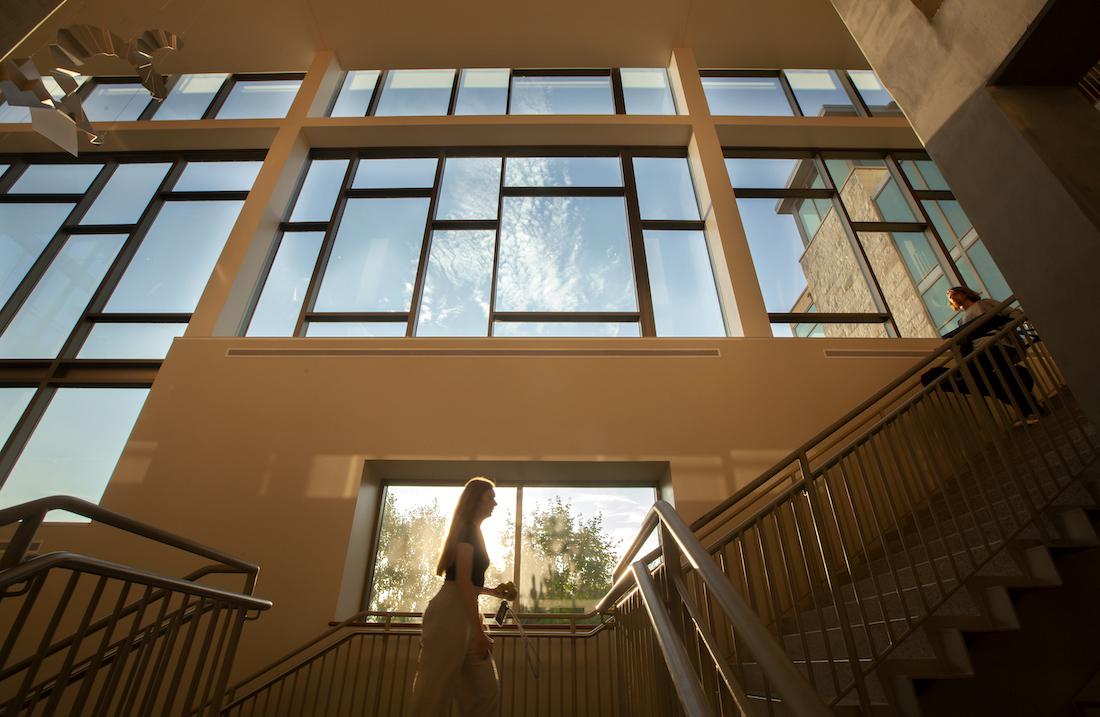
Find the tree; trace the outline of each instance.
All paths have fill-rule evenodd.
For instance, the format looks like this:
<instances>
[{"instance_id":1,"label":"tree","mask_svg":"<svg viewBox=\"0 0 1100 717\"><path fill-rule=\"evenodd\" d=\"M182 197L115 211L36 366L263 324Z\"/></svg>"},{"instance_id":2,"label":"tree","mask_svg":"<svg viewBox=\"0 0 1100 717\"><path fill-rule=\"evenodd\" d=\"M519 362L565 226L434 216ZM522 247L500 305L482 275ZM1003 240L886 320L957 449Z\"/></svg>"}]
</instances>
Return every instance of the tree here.
<instances>
[{"instance_id":1,"label":"tree","mask_svg":"<svg viewBox=\"0 0 1100 717\"><path fill-rule=\"evenodd\" d=\"M586 520L574 514L570 505L556 496L552 503L532 511L524 526L521 593L525 599L524 608L533 611L551 611L584 610L582 603L590 603L602 597L610 587L616 560L614 549L617 543L605 533L602 513Z\"/></svg>"},{"instance_id":2,"label":"tree","mask_svg":"<svg viewBox=\"0 0 1100 717\"><path fill-rule=\"evenodd\" d=\"M383 518L379 536L370 609L377 611L422 611L439 587L440 579L435 574L435 567L445 535L448 520L441 511L437 501L403 510L398 509L394 494L387 490L383 508Z\"/></svg>"}]
</instances>

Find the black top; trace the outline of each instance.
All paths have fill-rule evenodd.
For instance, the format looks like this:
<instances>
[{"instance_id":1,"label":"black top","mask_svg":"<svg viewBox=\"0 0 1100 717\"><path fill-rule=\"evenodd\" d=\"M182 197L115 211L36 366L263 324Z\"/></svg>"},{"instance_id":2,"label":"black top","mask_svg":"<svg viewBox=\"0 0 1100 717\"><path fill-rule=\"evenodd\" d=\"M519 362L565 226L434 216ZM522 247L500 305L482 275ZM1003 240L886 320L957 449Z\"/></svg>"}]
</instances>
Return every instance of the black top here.
<instances>
[{"instance_id":1,"label":"black top","mask_svg":"<svg viewBox=\"0 0 1100 717\"><path fill-rule=\"evenodd\" d=\"M472 584L478 587L484 587L485 574L490 562L481 532L479 527L471 525L463 532L459 534L456 543L470 543L473 547L473 553L471 579ZM448 581L456 581L456 559L447 566L445 578Z\"/></svg>"}]
</instances>

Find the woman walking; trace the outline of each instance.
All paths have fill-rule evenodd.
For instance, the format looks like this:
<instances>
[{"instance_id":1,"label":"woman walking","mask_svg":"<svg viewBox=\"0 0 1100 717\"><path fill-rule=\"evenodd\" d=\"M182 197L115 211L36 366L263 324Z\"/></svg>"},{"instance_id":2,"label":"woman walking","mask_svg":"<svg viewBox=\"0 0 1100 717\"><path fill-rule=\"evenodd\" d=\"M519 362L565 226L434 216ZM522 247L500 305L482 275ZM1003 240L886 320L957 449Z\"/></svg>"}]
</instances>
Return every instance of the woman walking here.
<instances>
[{"instance_id":1,"label":"woman walking","mask_svg":"<svg viewBox=\"0 0 1100 717\"><path fill-rule=\"evenodd\" d=\"M474 477L467 482L456 506L448 534L436 567L436 574L446 576L442 587L429 603L424 613L421 644L411 703L411 717L450 717L452 705L456 703L461 717L493 717L498 714L499 682L491 654L493 642L486 631L478 606L478 596L484 594L503 597L497 590L484 588L484 579L489 560L481 530L481 523L490 516L496 505L494 485L488 478Z\"/></svg>"}]
</instances>

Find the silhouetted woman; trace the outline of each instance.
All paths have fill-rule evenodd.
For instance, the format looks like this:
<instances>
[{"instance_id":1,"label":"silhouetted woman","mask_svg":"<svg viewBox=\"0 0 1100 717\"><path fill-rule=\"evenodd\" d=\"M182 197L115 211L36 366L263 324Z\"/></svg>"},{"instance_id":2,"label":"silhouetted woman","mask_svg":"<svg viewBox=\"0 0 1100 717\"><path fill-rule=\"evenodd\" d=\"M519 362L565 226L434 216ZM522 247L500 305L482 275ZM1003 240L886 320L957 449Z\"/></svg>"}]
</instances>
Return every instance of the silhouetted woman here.
<instances>
[{"instance_id":1,"label":"silhouetted woman","mask_svg":"<svg viewBox=\"0 0 1100 717\"><path fill-rule=\"evenodd\" d=\"M457 703L461 717L492 717L498 714L499 682L491 654L493 641L487 633L478 606L478 595L485 594L502 597L496 590L483 587L489 560L481 530L481 523L490 516L496 505L494 485L488 478L474 477L466 483L455 510L447 537L436 567L436 574L446 576L442 587L429 603L424 613L421 645L411 703L411 717L449 717L453 703Z\"/></svg>"}]
</instances>

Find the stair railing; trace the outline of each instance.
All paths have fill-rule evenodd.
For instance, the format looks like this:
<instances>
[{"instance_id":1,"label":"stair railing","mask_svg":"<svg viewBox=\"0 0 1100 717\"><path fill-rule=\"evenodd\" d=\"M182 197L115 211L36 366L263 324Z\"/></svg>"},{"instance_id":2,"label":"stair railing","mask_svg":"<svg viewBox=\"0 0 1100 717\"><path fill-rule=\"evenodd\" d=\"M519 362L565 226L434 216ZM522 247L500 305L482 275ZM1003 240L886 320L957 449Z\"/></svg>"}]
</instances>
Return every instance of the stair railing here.
<instances>
[{"instance_id":1,"label":"stair railing","mask_svg":"<svg viewBox=\"0 0 1100 717\"><path fill-rule=\"evenodd\" d=\"M7 627L0 650L0 715L35 714L143 715L218 714L244 622L270 607L272 603L252 596L259 568L224 553L69 496L55 496L0 510L0 527L19 524L0 561L0 623ZM34 556L28 554L36 533L49 511L62 510L216 563L177 578L70 552L55 552ZM211 575L236 575L244 579L241 593L220 589L196 582Z\"/></svg>"}]
</instances>

